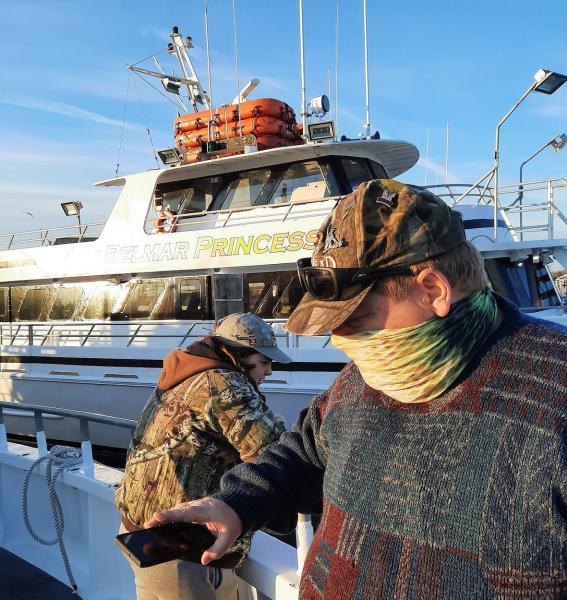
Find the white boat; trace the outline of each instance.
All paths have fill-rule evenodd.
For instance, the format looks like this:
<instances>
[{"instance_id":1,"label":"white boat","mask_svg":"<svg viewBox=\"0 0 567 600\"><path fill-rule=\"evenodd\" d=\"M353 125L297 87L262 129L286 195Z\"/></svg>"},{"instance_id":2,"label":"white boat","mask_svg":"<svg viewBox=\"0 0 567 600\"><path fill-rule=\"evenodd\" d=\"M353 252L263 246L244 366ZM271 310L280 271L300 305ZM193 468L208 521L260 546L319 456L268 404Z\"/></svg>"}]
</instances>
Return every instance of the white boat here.
<instances>
[{"instance_id":1,"label":"white boat","mask_svg":"<svg viewBox=\"0 0 567 600\"><path fill-rule=\"evenodd\" d=\"M210 330L214 320L234 311L252 311L272 323L281 347L294 359L290 365L277 365L263 386L270 403L291 425L300 409L330 384L347 359L329 344L329 336L305 337L285 333L284 322L302 295L295 273L296 260L311 254L318 228L339 197L353 191L362 180L400 177L419 160L417 148L409 142L377 139L335 141L333 134L322 140L312 133L305 144L226 156L216 150L204 161L170 166L100 182L95 185L117 188L117 201L106 223L0 235L0 400L79 410L135 420L157 379L165 355L174 348L184 347ZM553 320L565 319L560 298L546 267L552 256L565 259L566 239L549 239L555 220L565 219L557 204L565 201L566 180L560 179L523 185L523 213L544 209L546 227L540 239L525 240L528 227L517 226L516 188L502 189L500 195L511 198L509 207L502 200L495 211L491 188L473 188L463 198L450 186L436 191L463 213L467 235L483 253L494 288L526 309ZM78 440L80 432L62 416L52 415L44 421L48 437L55 440ZM91 433L94 444L125 449L129 435L118 429L94 425ZM5 411L8 430L16 435L33 433L33 413ZM175 29L171 43L183 45Z\"/></svg>"}]
</instances>

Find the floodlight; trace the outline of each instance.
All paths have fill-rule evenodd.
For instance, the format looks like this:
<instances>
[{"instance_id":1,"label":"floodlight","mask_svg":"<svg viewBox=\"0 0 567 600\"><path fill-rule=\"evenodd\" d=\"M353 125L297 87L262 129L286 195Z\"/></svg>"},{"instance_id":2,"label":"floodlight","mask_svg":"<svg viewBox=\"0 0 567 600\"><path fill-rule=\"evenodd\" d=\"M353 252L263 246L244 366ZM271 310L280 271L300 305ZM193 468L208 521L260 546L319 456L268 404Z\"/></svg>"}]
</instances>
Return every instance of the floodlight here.
<instances>
[{"instance_id":1,"label":"floodlight","mask_svg":"<svg viewBox=\"0 0 567 600\"><path fill-rule=\"evenodd\" d=\"M567 76L544 69L539 69L533 77L538 84L533 90L550 95L552 94L567 81Z\"/></svg>"},{"instance_id":2,"label":"floodlight","mask_svg":"<svg viewBox=\"0 0 567 600\"><path fill-rule=\"evenodd\" d=\"M161 82L166 91L178 95L180 95L180 89L181 85L179 82L173 81L167 77L162 77Z\"/></svg>"},{"instance_id":3,"label":"floodlight","mask_svg":"<svg viewBox=\"0 0 567 600\"><path fill-rule=\"evenodd\" d=\"M75 216L80 217L80 211L83 207L82 203L78 201L71 202L65 202L60 204L66 216Z\"/></svg>"},{"instance_id":4,"label":"floodlight","mask_svg":"<svg viewBox=\"0 0 567 600\"><path fill-rule=\"evenodd\" d=\"M567 144L567 136L564 132L554 138L550 143L554 152L556 152L560 150L566 146Z\"/></svg>"},{"instance_id":5,"label":"floodlight","mask_svg":"<svg viewBox=\"0 0 567 600\"><path fill-rule=\"evenodd\" d=\"M174 166L179 165L181 158L181 156L179 151L176 147L172 147L159 150L157 150L157 154L164 165L169 166L167 165Z\"/></svg>"}]
</instances>

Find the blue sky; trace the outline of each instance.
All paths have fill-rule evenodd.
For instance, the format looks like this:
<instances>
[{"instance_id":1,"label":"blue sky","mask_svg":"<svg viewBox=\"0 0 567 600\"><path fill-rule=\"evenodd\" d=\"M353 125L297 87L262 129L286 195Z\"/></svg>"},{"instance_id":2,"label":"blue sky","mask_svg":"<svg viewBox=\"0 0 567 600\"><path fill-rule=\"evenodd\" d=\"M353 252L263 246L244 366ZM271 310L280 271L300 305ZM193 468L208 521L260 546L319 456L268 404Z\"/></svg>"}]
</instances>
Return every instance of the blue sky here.
<instances>
[{"instance_id":1,"label":"blue sky","mask_svg":"<svg viewBox=\"0 0 567 600\"><path fill-rule=\"evenodd\" d=\"M155 148L173 146L172 124L176 108L136 77L130 81L125 111L128 76L126 66L165 48L172 25L178 25L183 35L191 35L196 46L192 56L205 89L207 85L203 6L201 1L98 0L0 0L0 192L5 211L2 232L69 224L58 204L72 199L84 202L83 222L104 221L112 206L117 190L92 188L92 182L114 176L120 147L120 174L156 167L146 127L150 129ZM410 141L420 149L421 163L399 179L420 184L445 183L445 124L449 122L449 181L473 182L491 167L495 125L531 83L533 75L540 66L567 73L567 3L563 0L490 0L368 2L371 121L384 137ZM277 97L289 102L299 113L300 81L297 2L237 0L237 28L241 84L255 76L262 80L253 97ZM552 96L532 93L501 130L501 182L517 181L519 164L553 136L567 130L567 84ZM339 132L355 138L363 129L364 103L362 0L339 0ZM330 69L332 105L334 110L336 0L304 0L307 91L309 97L328 92ZM229 101L236 95L231 0L209 0L209 28L213 74L212 89L214 105ZM567 150L556 154L548 149L525 167L525 180L567 175ZM167 54L160 55L167 66Z\"/></svg>"}]
</instances>

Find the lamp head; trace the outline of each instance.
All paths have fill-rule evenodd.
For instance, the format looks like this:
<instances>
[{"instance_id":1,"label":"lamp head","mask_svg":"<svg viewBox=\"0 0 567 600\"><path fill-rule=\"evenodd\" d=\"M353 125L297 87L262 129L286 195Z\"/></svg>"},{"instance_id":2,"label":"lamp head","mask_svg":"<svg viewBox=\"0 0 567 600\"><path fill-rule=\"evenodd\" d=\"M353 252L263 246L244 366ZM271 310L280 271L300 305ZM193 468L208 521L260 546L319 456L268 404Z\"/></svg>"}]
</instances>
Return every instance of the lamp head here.
<instances>
[{"instance_id":1,"label":"lamp head","mask_svg":"<svg viewBox=\"0 0 567 600\"><path fill-rule=\"evenodd\" d=\"M545 69L540 69L535 73L534 78L537 84L534 90L548 95L552 94L567 81L567 76Z\"/></svg>"},{"instance_id":2,"label":"lamp head","mask_svg":"<svg viewBox=\"0 0 567 600\"><path fill-rule=\"evenodd\" d=\"M70 202L65 202L60 204L66 216L79 216L80 210L84 207L80 201L74 201Z\"/></svg>"},{"instance_id":3,"label":"lamp head","mask_svg":"<svg viewBox=\"0 0 567 600\"><path fill-rule=\"evenodd\" d=\"M562 133L558 135L551 141L551 145L554 152L557 152L563 148L567 145L567 135L564 133Z\"/></svg>"}]
</instances>

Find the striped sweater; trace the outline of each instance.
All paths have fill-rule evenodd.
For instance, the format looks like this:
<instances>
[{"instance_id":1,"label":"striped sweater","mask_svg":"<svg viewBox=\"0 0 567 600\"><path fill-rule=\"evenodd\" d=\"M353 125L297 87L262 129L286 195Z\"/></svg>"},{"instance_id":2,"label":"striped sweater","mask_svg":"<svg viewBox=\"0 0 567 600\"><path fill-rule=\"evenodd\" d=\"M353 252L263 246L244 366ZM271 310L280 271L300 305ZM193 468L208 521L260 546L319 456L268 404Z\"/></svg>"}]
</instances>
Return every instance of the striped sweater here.
<instances>
[{"instance_id":1,"label":"striped sweater","mask_svg":"<svg viewBox=\"0 0 567 600\"><path fill-rule=\"evenodd\" d=\"M234 508L248 531L265 526L280 531L293 528L296 512L315 513L322 507L322 518L304 567L300 595L301 600L391 599L400 600L567 599L567 330L522 315L513 305L499 299L505 316L503 324L480 351L454 386L442 395L426 404L402 404L366 386L354 364L348 364L328 391L322 394L301 414L294 431L283 435L280 442L271 446L256 465L240 465L224 476L219 497Z\"/></svg>"}]
</instances>

